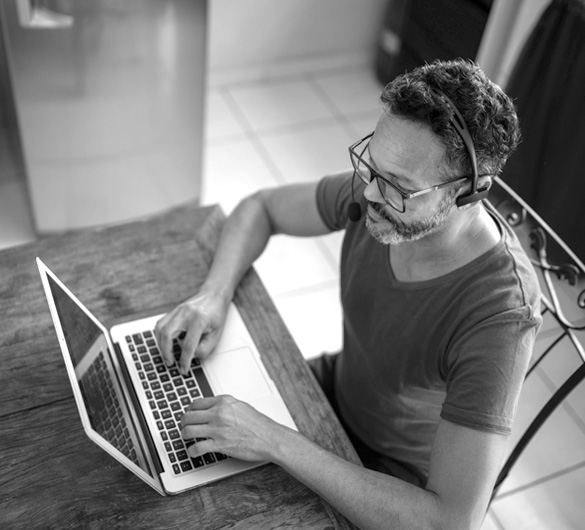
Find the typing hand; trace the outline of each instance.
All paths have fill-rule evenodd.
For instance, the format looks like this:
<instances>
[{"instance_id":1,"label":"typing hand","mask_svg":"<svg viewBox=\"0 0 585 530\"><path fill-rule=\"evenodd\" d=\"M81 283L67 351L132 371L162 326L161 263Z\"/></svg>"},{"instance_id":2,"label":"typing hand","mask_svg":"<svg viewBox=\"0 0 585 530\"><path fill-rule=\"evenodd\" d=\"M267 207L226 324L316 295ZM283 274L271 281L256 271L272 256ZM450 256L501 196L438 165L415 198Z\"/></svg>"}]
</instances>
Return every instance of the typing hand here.
<instances>
[{"instance_id":1,"label":"typing hand","mask_svg":"<svg viewBox=\"0 0 585 530\"><path fill-rule=\"evenodd\" d=\"M258 411L249 404L237 400L231 396L224 395L210 398L196 399L186 410L181 420L180 426L182 435L185 440L200 438L205 438L190 446L188 450L190 456L195 457L211 452L219 452L242 460L253 461L270 460L270 452L277 444L277 440L281 439L285 431L289 430Z\"/></svg>"},{"instance_id":2,"label":"typing hand","mask_svg":"<svg viewBox=\"0 0 585 530\"><path fill-rule=\"evenodd\" d=\"M205 293L199 293L181 304L158 321L155 328L155 333L164 359L169 367L174 363L174 356L172 350L173 339L180 337L182 341L182 351L180 361L180 369L183 374L187 373L194 355L202 360L212 352L220 337L224 326L228 308L228 304L221 298Z\"/></svg>"}]
</instances>

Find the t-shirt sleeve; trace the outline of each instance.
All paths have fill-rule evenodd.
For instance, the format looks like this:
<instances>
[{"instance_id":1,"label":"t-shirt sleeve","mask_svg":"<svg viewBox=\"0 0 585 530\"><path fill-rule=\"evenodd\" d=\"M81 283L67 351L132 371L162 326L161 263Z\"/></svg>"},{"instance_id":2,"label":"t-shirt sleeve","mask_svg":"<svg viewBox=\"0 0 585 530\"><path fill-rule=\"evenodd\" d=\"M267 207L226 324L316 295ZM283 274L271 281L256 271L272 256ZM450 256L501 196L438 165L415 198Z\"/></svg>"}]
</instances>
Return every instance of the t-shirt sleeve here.
<instances>
[{"instance_id":1,"label":"t-shirt sleeve","mask_svg":"<svg viewBox=\"0 0 585 530\"><path fill-rule=\"evenodd\" d=\"M351 174L345 173L324 177L318 184L316 197L318 210L324 222L329 229L333 231L344 229L348 222L347 213L348 207L351 202Z\"/></svg>"},{"instance_id":2,"label":"t-shirt sleeve","mask_svg":"<svg viewBox=\"0 0 585 530\"><path fill-rule=\"evenodd\" d=\"M473 333L460 339L450 355L448 375L446 382L446 398L441 411L441 418L474 428L507 435L510 434L520 392L531 356L535 338L539 325L538 319L522 316L522 309L517 309L510 312L494 316L473 329Z\"/></svg>"}]
</instances>

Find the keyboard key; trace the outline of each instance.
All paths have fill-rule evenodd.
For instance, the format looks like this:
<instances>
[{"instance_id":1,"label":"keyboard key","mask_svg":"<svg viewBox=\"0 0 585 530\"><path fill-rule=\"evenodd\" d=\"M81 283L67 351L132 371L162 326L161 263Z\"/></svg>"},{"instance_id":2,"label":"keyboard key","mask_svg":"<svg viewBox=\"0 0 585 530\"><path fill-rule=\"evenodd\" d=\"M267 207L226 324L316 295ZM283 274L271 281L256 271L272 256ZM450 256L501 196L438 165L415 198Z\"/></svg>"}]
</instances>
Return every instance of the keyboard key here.
<instances>
[{"instance_id":1,"label":"keyboard key","mask_svg":"<svg viewBox=\"0 0 585 530\"><path fill-rule=\"evenodd\" d=\"M182 439L177 439L172 442L172 445L175 450L181 450L185 447Z\"/></svg>"},{"instance_id":2,"label":"keyboard key","mask_svg":"<svg viewBox=\"0 0 585 530\"><path fill-rule=\"evenodd\" d=\"M183 472L186 472L193 469L193 468L190 461L187 460L180 463L181 468Z\"/></svg>"},{"instance_id":3,"label":"keyboard key","mask_svg":"<svg viewBox=\"0 0 585 530\"><path fill-rule=\"evenodd\" d=\"M192 462L194 467L196 468L204 466L205 464L202 457L200 456L191 459Z\"/></svg>"},{"instance_id":4,"label":"keyboard key","mask_svg":"<svg viewBox=\"0 0 585 530\"><path fill-rule=\"evenodd\" d=\"M176 455L178 459L178 460L182 461L183 460L187 460L189 457L186 451L184 449L182 450L177 452Z\"/></svg>"}]
</instances>

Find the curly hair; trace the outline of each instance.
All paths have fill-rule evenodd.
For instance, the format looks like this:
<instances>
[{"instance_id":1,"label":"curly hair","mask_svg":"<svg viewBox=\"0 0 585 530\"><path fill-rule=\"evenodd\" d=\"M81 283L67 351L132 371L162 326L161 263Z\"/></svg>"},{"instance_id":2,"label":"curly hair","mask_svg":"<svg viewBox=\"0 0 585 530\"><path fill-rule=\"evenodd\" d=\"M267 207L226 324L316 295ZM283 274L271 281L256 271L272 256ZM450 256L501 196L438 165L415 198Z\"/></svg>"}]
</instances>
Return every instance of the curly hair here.
<instances>
[{"instance_id":1,"label":"curly hair","mask_svg":"<svg viewBox=\"0 0 585 530\"><path fill-rule=\"evenodd\" d=\"M476 152L479 175L496 175L500 173L509 157L520 143L520 131L517 114L513 102L501 89L489 79L477 64L469 60L458 59L450 61L435 61L398 76L385 87L380 97L385 110L397 116L427 125L445 146L447 164L454 173L462 171L464 175L471 175L472 171L469 155L461 138L450 122L452 111L431 88L440 90L453 102L465 120L473 141ZM446 179L455 175L445 175Z\"/></svg>"}]
</instances>

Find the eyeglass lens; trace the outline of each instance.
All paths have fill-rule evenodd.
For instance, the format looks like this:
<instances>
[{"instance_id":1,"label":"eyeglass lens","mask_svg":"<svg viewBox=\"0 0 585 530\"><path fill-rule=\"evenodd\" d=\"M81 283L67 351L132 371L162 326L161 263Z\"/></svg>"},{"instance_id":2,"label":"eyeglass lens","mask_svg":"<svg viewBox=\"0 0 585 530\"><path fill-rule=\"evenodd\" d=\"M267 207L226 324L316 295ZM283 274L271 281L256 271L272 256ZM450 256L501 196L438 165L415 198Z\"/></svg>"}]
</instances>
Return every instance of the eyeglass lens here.
<instances>
[{"instance_id":1,"label":"eyeglass lens","mask_svg":"<svg viewBox=\"0 0 585 530\"><path fill-rule=\"evenodd\" d=\"M388 182L387 182L374 173L380 193L387 203L399 212L404 212L405 209L402 195ZM361 156L356 156L352 156L354 164L354 167L358 176L365 184L369 184L372 179L372 172L369 167L362 161Z\"/></svg>"}]
</instances>

